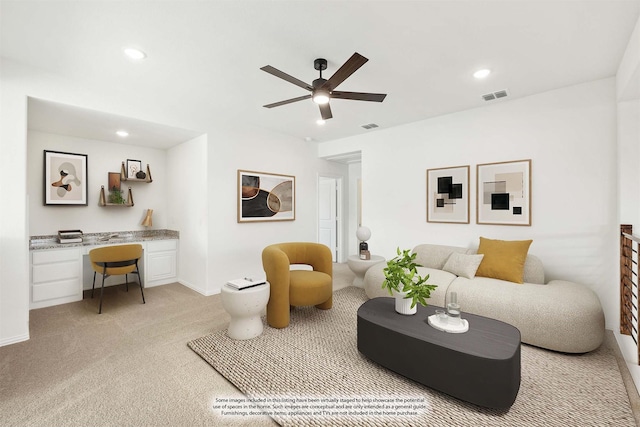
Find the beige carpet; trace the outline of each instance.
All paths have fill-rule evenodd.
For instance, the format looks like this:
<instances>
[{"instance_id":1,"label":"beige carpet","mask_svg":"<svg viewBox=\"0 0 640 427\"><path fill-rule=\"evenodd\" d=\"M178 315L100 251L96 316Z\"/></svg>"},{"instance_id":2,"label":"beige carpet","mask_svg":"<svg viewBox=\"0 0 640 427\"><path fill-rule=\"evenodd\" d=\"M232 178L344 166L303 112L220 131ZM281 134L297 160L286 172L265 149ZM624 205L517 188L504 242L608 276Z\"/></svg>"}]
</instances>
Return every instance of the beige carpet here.
<instances>
[{"instance_id":1,"label":"beige carpet","mask_svg":"<svg viewBox=\"0 0 640 427\"><path fill-rule=\"evenodd\" d=\"M219 295L205 297L178 283L145 289L147 304L142 305L139 291L134 285L128 293L121 287L106 289L102 316L97 314L98 300L92 299L30 311L30 340L0 348L0 426L45 426L95 426L235 426L239 427L278 426L269 416L243 418L223 416L211 409L217 398L240 399L245 396L185 344L190 341L227 327L229 317L222 307ZM334 264L334 289L347 287L354 278L346 264ZM626 374L628 391L637 408L639 399L624 361L620 359L619 366ZM616 348L613 333L606 331L610 348ZM598 400L603 393L597 393L592 398Z\"/></svg>"},{"instance_id":2,"label":"beige carpet","mask_svg":"<svg viewBox=\"0 0 640 427\"><path fill-rule=\"evenodd\" d=\"M331 425L376 426L524 426L635 426L635 421L613 351L606 346L585 355L567 355L522 345L522 383L516 402L508 412L481 408L452 398L397 375L366 359L356 349L356 310L366 299L363 290L349 287L335 293L333 310L323 311L311 307L293 309L291 326L281 330L266 328L264 334L254 340L238 341L229 339L223 330L192 341L188 345L251 399L262 404L262 409L283 426L327 426ZM252 401L220 401L217 411L231 421L260 411ZM394 415L392 406L386 411L371 403L376 399L412 399L413 406L402 406ZM346 402L357 415L349 415L349 410L339 407ZM423 363L438 363L425 359Z\"/></svg>"}]
</instances>

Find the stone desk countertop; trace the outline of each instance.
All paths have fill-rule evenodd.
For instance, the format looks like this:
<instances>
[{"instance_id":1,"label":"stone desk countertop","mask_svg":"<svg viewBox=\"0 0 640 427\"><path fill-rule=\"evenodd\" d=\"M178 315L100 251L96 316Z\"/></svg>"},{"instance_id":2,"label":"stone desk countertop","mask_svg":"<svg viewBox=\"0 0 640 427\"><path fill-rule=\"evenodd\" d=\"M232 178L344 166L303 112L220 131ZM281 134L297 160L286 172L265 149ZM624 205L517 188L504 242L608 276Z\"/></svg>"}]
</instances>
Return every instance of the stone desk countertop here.
<instances>
[{"instance_id":1,"label":"stone desk countertop","mask_svg":"<svg viewBox=\"0 0 640 427\"><path fill-rule=\"evenodd\" d=\"M73 243L58 243L57 235L35 236L30 236L29 250L55 249L77 247L82 247L111 244L119 244L133 242L139 242L159 240L179 239L179 232L172 230L163 229L159 230L124 231L114 232L90 233L83 234L83 242Z\"/></svg>"}]
</instances>

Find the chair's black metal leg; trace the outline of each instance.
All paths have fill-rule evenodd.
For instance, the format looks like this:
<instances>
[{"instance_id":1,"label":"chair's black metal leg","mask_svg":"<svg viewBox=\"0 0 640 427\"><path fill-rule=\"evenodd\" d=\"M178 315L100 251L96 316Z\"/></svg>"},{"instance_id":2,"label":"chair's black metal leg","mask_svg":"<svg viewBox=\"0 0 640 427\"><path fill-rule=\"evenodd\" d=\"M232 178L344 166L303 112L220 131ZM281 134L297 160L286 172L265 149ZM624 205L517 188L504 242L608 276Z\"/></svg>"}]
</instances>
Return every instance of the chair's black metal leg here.
<instances>
[{"instance_id":1,"label":"chair's black metal leg","mask_svg":"<svg viewBox=\"0 0 640 427\"><path fill-rule=\"evenodd\" d=\"M129 291L128 282L128 274L125 274L126 284L126 289L127 293Z\"/></svg>"},{"instance_id":2,"label":"chair's black metal leg","mask_svg":"<svg viewBox=\"0 0 640 427\"><path fill-rule=\"evenodd\" d=\"M143 304L147 304L146 303L144 296L143 288L142 283L142 279L141 274L138 267L138 264L137 259L135 263L136 267L136 271L138 276L139 282L140 287L143 301Z\"/></svg>"},{"instance_id":3,"label":"chair's black metal leg","mask_svg":"<svg viewBox=\"0 0 640 427\"><path fill-rule=\"evenodd\" d=\"M93 298L94 294L95 282L96 276L96 272L94 271L93 283L92 288L91 298Z\"/></svg>"},{"instance_id":4,"label":"chair's black metal leg","mask_svg":"<svg viewBox=\"0 0 640 427\"><path fill-rule=\"evenodd\" d=\"M107 271L106 263L104 269L103 273L102 284L100 297L99 314L101 314L103 297L104 285L104 283L106 275L106 269Z\"/></svg>"}]
</instances>

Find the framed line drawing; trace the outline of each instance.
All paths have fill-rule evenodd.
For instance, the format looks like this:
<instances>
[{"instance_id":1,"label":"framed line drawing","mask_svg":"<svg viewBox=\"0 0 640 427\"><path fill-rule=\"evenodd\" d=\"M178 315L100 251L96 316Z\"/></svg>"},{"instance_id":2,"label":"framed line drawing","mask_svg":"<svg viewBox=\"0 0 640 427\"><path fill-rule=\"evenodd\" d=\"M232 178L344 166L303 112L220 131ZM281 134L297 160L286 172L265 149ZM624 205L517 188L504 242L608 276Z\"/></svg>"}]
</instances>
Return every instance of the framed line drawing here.
<instances>
[{"instance_id":1,"label":"framed line drawing","mask_svg":"<svg viewBox=\"0 0 640 427\"><path fill-rule=\"evenodd\" d=\"M140 171L142 170L142 161L138 160L127 159L127 178L130 179L137 179L136 174Z\"/></svg>"},{"instance_id":2,"label":"framed line drawing","mask_svg":"<svg viewBox=\"0 0 640 427\"><path fill-rule=\"evenodd\" d=\"M468 224L470 221L469 209L470 211L469 196L469 175L470 165L432 169L427 169L427 210L427 222L442 223L459 223Z\"/></svg>"},{"instance_id":3,"label":"framed line drawing","mask_svg":"<svg viewBox=\"0 0 640 427\"><path fill-rule=\"evenodd\" d=\"M43 174L44 178L43 192L44 196L44 205L72 205L87 206L88 202L87 193L88 189L87 185L87 170L88 156L85 154L79 154L44 150L44 170Z\"/></svg>"},{"instance_id":4,"label":"framed line drawing","mask_svg":"<svg viewBox=\"0 0 640 427\"><path fill-rule=\"evenodd\" d=\"M276 221L288 221L295 220L295 176L251 171L238 170L237 181L237 219L238 223L247 222Z\"/></svg>"},{"instance_id":5,"label":"framed line drawing","mask_svg":"<svg viewBox=\"0 0 640 427\"><path fill-rule=\"evenodd\" d=\"M483 164L477 164L477 198L476 223L481 224L512 225L531 226L531 159Z\"/></svg>"}]
</instances>

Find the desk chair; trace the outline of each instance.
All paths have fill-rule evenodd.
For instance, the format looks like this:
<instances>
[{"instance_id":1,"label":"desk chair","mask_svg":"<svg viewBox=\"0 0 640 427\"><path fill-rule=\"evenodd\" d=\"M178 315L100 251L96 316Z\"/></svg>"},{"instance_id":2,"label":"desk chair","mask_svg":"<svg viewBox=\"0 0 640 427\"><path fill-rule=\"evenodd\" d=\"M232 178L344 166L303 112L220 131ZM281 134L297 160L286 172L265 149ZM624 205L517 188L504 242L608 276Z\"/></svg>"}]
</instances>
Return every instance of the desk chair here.
<instances>
[{"instance_id":1,"label":"desk chair","mask_svg":"<svg viewBox=\"0 0 640 427\"><path fill-rule=\"evenodd\" d=\"M142 245L138 244L123 245L108 246L91 250L89 255L94 274L91 298L93 297L96 276L97 272L102 274L102 283L100 297L99 314L101 314L105 278L113 275L125 275L128 290L128 274L137 274L142 296L143 304L145 303L144 293L141 281L141 274L138 268L138 260L142 257L143 251Z\"/></svg>"}]
</instances>

